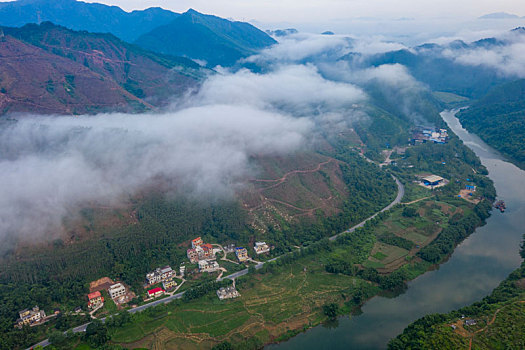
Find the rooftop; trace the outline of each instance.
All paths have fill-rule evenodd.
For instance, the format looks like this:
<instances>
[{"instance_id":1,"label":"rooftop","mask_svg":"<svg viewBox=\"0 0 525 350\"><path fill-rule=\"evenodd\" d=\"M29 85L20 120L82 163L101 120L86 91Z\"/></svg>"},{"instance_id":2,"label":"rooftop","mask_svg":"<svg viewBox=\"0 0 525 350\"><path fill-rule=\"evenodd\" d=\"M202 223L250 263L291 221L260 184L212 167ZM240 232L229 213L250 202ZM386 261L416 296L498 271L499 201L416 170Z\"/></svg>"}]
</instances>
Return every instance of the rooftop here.
<instances>
[{"instance_id":1,"label":"rooftop","mask_svg":"<svg viewBox=\"0 0 525 350\"><path fill-rule=\"evenodd\" d=\"M88 294L88 299L94 299L100 297L101 297L101 295L100 291L98 291Z\"/></svg>"},{"instance_id":2,"label":"rooftop","mask_svg":"<svg viewBox=\"0 0 525 350\"><path fill-rule=\"evenodd\" d=\"M109 289L124 288L124 286L120 283L116 283L118 284L115 284L111 286L110 287Z\"/></svg>"},{"instance_id":3,"label":"rooftop","mask_svg":"<svg viewBox=\"0 0 525 350\"><path fill-rule=\"evenodd\" d=\"M445 179L441 177L436 175L431 175L423 178L423 180L433 183L434 182L442 181Z\"/></svg>"},{"instance_id":4,"label":"rooftop","mask_svg":"<svg viewBox=\"0 0 525 350\"><path fill-rule=\"evenodd\" d=\"M156 288L155 288L151 290L148 291L149 296L150 295L155 294L159 292L164 292L164 290L162 288L158 287Z\"/></svg>"}]
</instances>

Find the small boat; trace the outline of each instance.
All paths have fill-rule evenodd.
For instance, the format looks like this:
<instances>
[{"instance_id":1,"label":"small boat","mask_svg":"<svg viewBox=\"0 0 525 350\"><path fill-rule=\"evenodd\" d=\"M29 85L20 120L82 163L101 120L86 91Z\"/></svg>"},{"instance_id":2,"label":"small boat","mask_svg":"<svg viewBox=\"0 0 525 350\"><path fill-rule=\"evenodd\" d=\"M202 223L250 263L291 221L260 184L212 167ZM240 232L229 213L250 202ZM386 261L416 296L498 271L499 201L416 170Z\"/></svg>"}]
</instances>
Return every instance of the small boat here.
<instances>
[{"instance_id":1,"label":"small boat","mask_svg":"<svg viewBox=\"0 0 525 350\"><path fill-rule=\"evenodd\" d=\"M495 208L500 210L500 212L504 212L506 208L506 205L504 201L502 200L498 200L500 201L497 201L494 205Z\"/></svg>"}]
</instances>

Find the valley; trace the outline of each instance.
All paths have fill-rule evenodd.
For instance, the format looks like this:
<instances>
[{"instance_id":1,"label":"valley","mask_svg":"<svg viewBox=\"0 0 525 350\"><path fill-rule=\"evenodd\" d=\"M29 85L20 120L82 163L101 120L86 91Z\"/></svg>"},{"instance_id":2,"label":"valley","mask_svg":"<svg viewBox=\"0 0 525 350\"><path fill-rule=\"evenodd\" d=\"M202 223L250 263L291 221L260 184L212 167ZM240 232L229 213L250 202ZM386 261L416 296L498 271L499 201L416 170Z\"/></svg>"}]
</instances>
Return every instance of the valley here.
<instances>
[{"instance_id":1,"label":"valley","mask_svg":"<svg viewBox=\"0 0 525 350\"><path fill-rule=\"evenodd\" d=\"M523 261L515 253L523 236L523 172L505 159L523 167L521 148L524 91L519 53L525 36L524 28L471 35L474 39L440 37L429 43L408 44L380 37L349 36L326 30L319 35L292 29L263 30L248 22L201 13L189 7L180 13L155 7L127 12L115 6L71 0L22 0L0 3L0 297L0 349L97 350L152 349L389 349L517 347L521 344L519 327L504 327L512 319L521 326L522 267L500 282ZM494 211L496 200L505 200L506 210Z\"/></svg>"}]
</instances>

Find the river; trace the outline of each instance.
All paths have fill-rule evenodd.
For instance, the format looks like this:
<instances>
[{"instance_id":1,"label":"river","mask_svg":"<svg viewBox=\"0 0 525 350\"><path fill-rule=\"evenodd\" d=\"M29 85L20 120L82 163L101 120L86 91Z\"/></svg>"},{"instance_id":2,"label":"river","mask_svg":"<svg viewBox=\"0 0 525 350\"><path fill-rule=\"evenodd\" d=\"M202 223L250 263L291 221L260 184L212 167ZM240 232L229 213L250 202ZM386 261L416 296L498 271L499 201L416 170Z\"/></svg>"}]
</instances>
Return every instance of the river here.
<instances>
[{"instance_id":1,"label":"river","mask_svg":"<svg viewBox=\"0 0 525 350\"><path fill-rule=\"evenodd\" d=\"M456 248L450 259L436 270L428 272L409 283L406 292L394 298L375 297L366 303L362 308L363 313L358 316L339 318L337 327L318 326L283 343L267 346L268 350L325 349L335 350L340 349L385 349L389 340L403 331L408 324L429 313L444 313L470 304L481 299L492 291L511 272L520 265L519 244L525 229L525 172L507 161L478 137L462 128L453 111L445 111L440 114L450 127L480 158L489 171L489 176L494 182L499 198L505 200L507 207L505 214L494 210L486 225L479 228Z\"/></svg>"}]
</instances>

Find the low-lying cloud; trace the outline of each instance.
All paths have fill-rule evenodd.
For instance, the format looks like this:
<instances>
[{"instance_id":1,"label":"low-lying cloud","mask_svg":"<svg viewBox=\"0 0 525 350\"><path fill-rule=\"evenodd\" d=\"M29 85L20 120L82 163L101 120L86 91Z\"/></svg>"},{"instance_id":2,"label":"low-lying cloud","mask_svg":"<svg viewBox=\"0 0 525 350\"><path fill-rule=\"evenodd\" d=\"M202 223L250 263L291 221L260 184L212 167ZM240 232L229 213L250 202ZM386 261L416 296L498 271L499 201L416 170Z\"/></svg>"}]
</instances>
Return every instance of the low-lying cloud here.
<instances>
[{"instance_id":1,"label":"low-lying cloud","mask_svg":"<svg viewBox=\"0 0 525 350\"><path fill-rule=\"evenodd\" d=\"M311 116L323 112L341 111L355 103L364 101L367 97L363 90L356 86L348 83L331 81L324 78L313 64L300 65L296 64L288 65L279 64L270 72L263 74L259 74L243 69L235 73L218 74L209 78L203 85L198 93L189 103L201 105L224 103L235 105L251 105L262 109L283 110L290 114L298 116Z\"/></svg>"},{"instance_id":2,"label":"low-lying cloud","mask_svg":"<svg viewBox=\"0 0 525 350\"><path fill-rule=\"evenodd\" d=\"M472 43L463 47L453 47L447 46L440 52L443 56L459 64L465 65L485 67L499 72L502 76L522 78L525 77L525 61L524 57L525 51L525 29L517 29L510 32L499 33L498 35L487 40L483 40Z\"/></svg>"},{"instance_id":3,"label":"low-lying cloud","mask_svg":"<svg viewBox=\"0 0 525 350\"><path fill-rule=\"evenodd\" d=\"M21 238L58 236L61 232L63 218L73 214L84 206L111 206L123 203L142 189L162 184L164 190L197 198L232 198L248 177L256 176L256 170L250 160L253 155L286 155L312 147L319 129L323 127L335 132L339 128L348 127L357 118L364 118L363 114L352 110L353 104L366 101L367 96L361 89L352 84L327 80L319 72L316 66L309 64L278 64L265 73L254 73L244 69L234 72L225 70L209 77L202 85L199 91L174 104L169 111L142 115L108 114L92 116L16 116L16 122L5 122L0 128L0 239L11 237Z\"/></svg>"},{"instance_id":4,"label":"low-lying cloud","mask_svg":"<svg viewBox=\"0 0 525 350\"><path fill-rule=\"evenodd\" d=\"M252 172L249 162L250 155L286 154L305 146L305 136L311 131L312 122L305 118L300 119L243 106L214 105L205 107L190 108L173 113L144 115L113 114L75 117L25 117L2 130L0 144L3 154L0 164L0 237L7 235L34 237L60 229L62 218L84 204L114 205L147 185L154 185L158 179L172 180L175 188L201 196L231 196L244 177Z\"/></svg>"}]
</instances>

